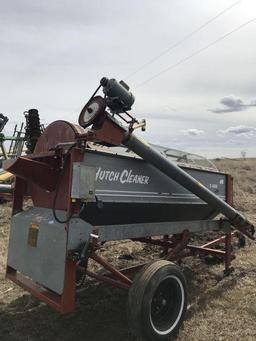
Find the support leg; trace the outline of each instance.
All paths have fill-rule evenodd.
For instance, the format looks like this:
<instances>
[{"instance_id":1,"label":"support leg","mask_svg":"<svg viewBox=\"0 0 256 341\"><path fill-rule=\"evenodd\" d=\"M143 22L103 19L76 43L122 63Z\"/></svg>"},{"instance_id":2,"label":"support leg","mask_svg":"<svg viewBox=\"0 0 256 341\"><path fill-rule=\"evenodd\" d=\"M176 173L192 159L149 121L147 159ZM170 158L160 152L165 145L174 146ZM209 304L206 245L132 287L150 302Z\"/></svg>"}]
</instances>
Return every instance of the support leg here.
<instances>
[{"instance_id":1,"label":"support leg","mask_svg":"<svg viewBox=\"0 0 256 341\"><path fill-rule=\"evenodd\" d=\"M224 273L225 275L229 275L234 269L231 266L231 262L233 258L232 255L232 245L231 240L232 236L230 231L226 233L225 238L225 268Z\"/></svg>"}]
</instances>

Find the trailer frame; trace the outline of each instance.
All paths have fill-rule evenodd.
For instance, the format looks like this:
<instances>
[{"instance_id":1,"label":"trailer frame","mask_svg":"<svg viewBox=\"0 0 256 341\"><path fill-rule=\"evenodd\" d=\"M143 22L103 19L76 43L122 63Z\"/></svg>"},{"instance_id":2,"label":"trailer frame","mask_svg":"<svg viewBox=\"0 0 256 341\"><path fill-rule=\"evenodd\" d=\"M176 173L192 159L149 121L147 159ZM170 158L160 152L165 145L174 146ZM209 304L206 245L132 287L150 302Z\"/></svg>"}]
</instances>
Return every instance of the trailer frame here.
<instances>
[{"instance_id":1,"label":"trailer frame","mask_svg":"<svg viewBox=\"0 0 256 341\"><path fill-rule=\"evenodd\" d=\"M7 266L6 277L14 282L29 292L34 296L52 307L62 313L67 313L72 312L75 308L76 284L76 275L79 271L95 281L105 283L117 288L128 290L133 282L130 276L144 267L146 263L134 265L130 267L119 269L111 264L96 252L102 248L102 244L113 239L109 238L100 238L101 234L99 230L105 231L109 226L107 225L96 228L91 236L89 243L86 247L86 253L81 257L83 248L71 252L67 255L65 269L64 290L61 296L48 289L39 285L9 266ZM159 227L154 228L149 224L152 232L152 236L143 237L129 236L130 238L122 238L118 240L128 239L150 245L158 246L161 254L160 259L164 259L170 261L176 261L180 262L185 258L192 256L201 256L209 255L216 256L224 262L225 266L224 273L228 274L232 271L231 262L235 257L232 251L232 237L236 236L238 232L234 231L232 233L230 223L222 219L214 220L183 222L176 222L180 230L183 225L184 229L183 232L170 235L166 235L166 228L168 224L170 229L175 226L175 222L167 222L163 224L165 233L161 237L155 238L154 236L159 236ZM202 245L194 245L189 243L189 238L193 233L203 231L220 231L224 227L224 235L223 235ZM104 274L94 273L87 267L89 259L94 261L105 270ZM116 225L115 228L124 231L124 237L127 232L127 226ZM94 233L98 231L98 236ZM191 228L188 227L190 222ZM223 245L221 250L220 245Z\"/></svg>"}]
</instances>

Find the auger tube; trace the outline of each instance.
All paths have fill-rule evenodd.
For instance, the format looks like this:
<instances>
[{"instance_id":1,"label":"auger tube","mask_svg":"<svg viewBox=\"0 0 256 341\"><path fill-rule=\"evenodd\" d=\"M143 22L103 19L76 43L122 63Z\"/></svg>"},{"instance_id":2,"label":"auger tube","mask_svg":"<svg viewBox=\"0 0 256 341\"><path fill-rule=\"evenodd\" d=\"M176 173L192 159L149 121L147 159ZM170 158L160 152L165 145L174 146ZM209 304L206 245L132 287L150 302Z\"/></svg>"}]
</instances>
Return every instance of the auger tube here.
<instances>
[{"instance_id":1,"label":"auger tube","mask_svg":"<svg viewBox=\"0 0 256 341\"><path fill-rule=\"evenodd\" d=\"M152 147L145 141L139 138L135 135L131 133L126 133L126 136L123 142L124 145L165 174L172 179L197 196L219 212L229 219L233 226L234 226L241 232L251 239L255 239L254 234L255 229L252 223L251 223L239 212L227 203L221 199L194 178L164 156Z\"/></svg>"}]
</instances>

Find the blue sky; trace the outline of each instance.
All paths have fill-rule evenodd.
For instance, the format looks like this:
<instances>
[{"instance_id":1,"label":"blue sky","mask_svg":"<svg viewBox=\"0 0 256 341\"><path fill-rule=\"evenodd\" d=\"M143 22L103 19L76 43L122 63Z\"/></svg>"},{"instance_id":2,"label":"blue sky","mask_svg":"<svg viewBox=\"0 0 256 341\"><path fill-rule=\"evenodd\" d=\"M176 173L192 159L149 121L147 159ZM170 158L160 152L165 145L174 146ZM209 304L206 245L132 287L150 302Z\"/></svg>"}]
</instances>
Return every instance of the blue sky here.
<instances>
[{"instance_id":1,"label":"blue sky","mask_svg":"<svg viewBox=\"0 0 256 341\"><path fill-rule=\"evenodd\" d=\"M136 98L132 111L139 117L147 119L147 131L142 135L151 142L208 156L239 156L242 150L247 151L247 156L256 156L256 49L255 45L256 25L255 21L187 61L140 86L144 81L173 65L246 22L256 17L256 2L252 0L234 1L164 0L160 1L146 0L119 1L115 0L101 1L61 1L14 0L0 2L0 42L1 46L0 65L1 82L0 87L1 104L0 111L10 117L10 122L6 129L10 131L14 123L22 120L22 113L33 106L39 109L43 123L49 123L58 118L76 122L81 109L98 84L102 76L124 79L129 85ZM131 77L126 77L192 32L226 8L237 2L233 7L199 32Z\"/></svg>"}]
</instances>

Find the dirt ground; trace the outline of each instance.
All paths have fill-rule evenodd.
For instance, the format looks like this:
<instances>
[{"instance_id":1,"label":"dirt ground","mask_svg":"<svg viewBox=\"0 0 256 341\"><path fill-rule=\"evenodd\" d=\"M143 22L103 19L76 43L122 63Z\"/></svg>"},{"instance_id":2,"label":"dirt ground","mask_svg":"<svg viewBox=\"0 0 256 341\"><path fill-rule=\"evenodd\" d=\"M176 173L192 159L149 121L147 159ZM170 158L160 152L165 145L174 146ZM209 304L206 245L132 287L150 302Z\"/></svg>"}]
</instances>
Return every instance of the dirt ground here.
<instances>
[{"instance_id":1,"label":"dirt ground","mask_svg":"<svg viewBox=\"0 0 256 341\"><path fill-rule=\"evenodd\" d=\"M87 283L77 296L77 308L75 312L66 316L62 316L50 308L34 299L27 293L12 283L4 278L10 214L10 204L2 204L0 210L0 340L25 341L53 340L60 341L86 340L91 341L136 341L129 333L126 318L126 292L104 285ZM208 265L201 259L188 259L183 262L182 267L187 279L189 290L189 307L185 322L178 335L177 340L195 341L204 340L256 340L256 291L255 287L256 277L256 245L248 241L245 248L237 250L235 259L233 263L235 270L230 276L224 277L223 272L223 264ZM235 178L235 206L244 212L252 221L256 222L255 208L256 204L256 160L219 160L215 162L220 169L231 173ZM110 261L123 267L159 256L159 250L154 247L143 247L139 243L124 242L120 243L110 243L100 252ZM118 258L119 254L124 255L130 254L132 259L127 260Z\"/></svg>"}]
</instances>

